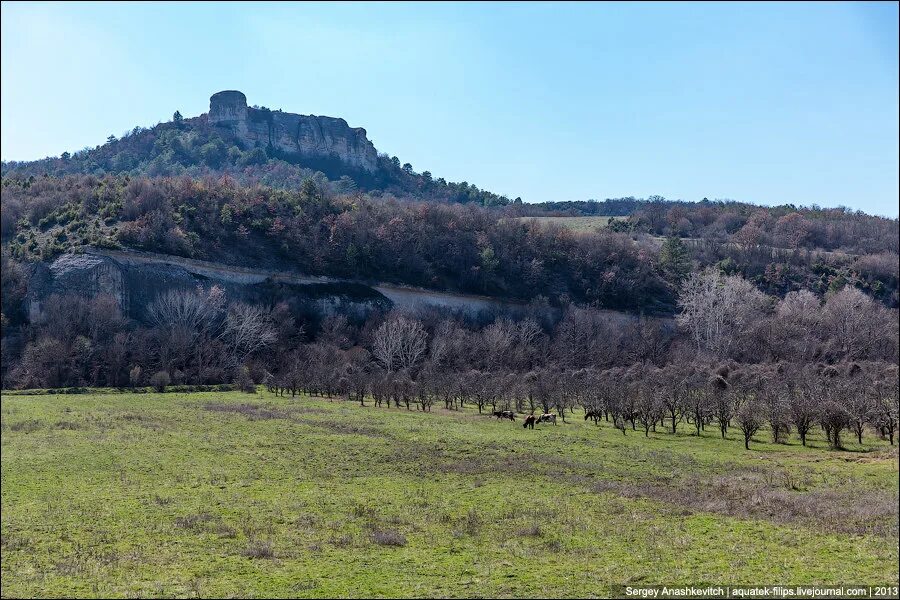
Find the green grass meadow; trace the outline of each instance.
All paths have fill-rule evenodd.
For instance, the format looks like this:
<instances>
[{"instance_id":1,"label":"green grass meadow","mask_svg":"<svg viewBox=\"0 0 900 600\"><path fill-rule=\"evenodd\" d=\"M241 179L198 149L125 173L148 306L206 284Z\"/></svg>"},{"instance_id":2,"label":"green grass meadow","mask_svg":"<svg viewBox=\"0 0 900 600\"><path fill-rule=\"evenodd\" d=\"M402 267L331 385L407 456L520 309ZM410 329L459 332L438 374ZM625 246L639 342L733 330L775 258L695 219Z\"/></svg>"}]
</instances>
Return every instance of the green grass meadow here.
<instances>
[{"instance_id":1,"label":"green grass meadow","mask_svg":"<svg viewBox=\"0 0 900 600\"><path fill-rule=\"evenodd\" d=\"M684 422L678 434L619 431L604 423L599 428L576 413L568 422L530 429L469 411L425 413L318 398L281 398L260 390L256 395L236 392L2 396L2 597L355 597L378 596L478 597L492 596L605 597L611 584L882 584L898 582L898 453L871 432L861 447L849 438L847 451L830 451L817 436L806 449L795 442L777 445L762 431L746 452L737 429L724 441L711 429L698 438Z\"/></svg>"}]
</instances>

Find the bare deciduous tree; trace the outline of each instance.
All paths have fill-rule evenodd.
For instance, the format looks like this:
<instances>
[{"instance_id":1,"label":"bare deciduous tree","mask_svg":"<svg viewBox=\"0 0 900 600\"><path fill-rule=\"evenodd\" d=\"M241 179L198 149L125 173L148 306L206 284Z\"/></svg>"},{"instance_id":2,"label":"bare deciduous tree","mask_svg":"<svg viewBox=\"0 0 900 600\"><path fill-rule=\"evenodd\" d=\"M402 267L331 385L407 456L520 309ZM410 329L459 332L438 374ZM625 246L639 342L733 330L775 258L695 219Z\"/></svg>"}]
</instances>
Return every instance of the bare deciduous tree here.
<instances>
[{"instance_id":1,"label":"bare deciduous tree","mask_svg":"<svg viewBox=\"0 0 900 600\"><path fill-rule=\"evenodd\" d=\"M791 371L786 372L787 385L786 390L788 410L791 421L800 437L802 445L806 446L808 434L819 415L819 401L822 396L818 375L810 369L795 368Z\"/></svg>"},{"instance_id":2,"label":"bare deciduous tree","mask_svg":"<svg viewBox=\"0 0 900 600\"><path fill-rule=\"evenodd\" d=\"M829 296L825 303L823 311L823 323L831 348L831 352L837 359L854 360L873 358L896 359L897 347L896 337L897 319L884 307L876 303L868 296L857 288L846 286L841 290Z\"/></svg>"},{"instance_id":3,"label":"bare deciduous tree","mask_svg":"<svg viewBox=\"0 0 900 600\"><path fill-rule=\"evenodd\" d=\"M678 324L690 332L698 351L710 353L715 356L728 356L730 351L739 341L740 336L749 329L750 325L765 314L769 301L765 295L740 276L726 276L716 269L708 269L700 273L694 273L684 282L678 302L681 311L677 317Z\"/></svg>"},{"instance_id":4,"label":"bare deciduous tree","mask_svg":"<svg viewBox=\"0 0 900 600\"><path fill-rule=\"evenodd\" d=\"M759 431L764 423L760 408L755 400L749 399L745 399L739 406L734 417L743 435L745 448L749 450L749 443L754 435Z\"/></svg>"},{"instance_id":5,"label":"bare deciduous tree","mask_svg":"<svg viewBox=\"0 0 900 600\"><path fill-rule=\"evenodd\" d=\"M250 355L273 344L277 338L277 333L272 322L271 312L258 306L241 303L233 303L228 308L221 337L228 345L235 360L240 364Z\"/></svg>"},{"instance_id":6,"label":"bare deciduous tree","mask_svg":"<svg viewBox=\"0 0 900 600\"><path fill-rule=\"evenodd\" d=\"M147 307L147 318L150 323L161 328L169 328L180 327L193 332L198 332L213 326L214 320L220 316L225 304L224 290L214 285L206 294L199 287L196 291L180 289L170 290L161 294Z\"/></svg>"},{"instance_id":7,"label":"bare deciduous tree","mask_svg":"<svg viewBox=\"0 0 900 600\"><path fill-rule=\"evenodd\" d=\"M385 370L389 372L399 369L410 369L414 367L425 357L427 349L427 334L419 321L403 316L396 316L385 321L375 332L373 347L373 354Z\"/></svg>"},{"instance_id":8,"label":"bare deciduous tree","mask_svg":"<svg viewBox=\"0 0 900 600\"><path fill-rule=\"evenodd\" d=\"M873 425L878 429L882 436L887 437L892 445L894 445L895 434L900 420L900 391L898 391L898 368L896 364L883 365L875 375L871 390L873 397Z\"/></svg>"}]
</instances>

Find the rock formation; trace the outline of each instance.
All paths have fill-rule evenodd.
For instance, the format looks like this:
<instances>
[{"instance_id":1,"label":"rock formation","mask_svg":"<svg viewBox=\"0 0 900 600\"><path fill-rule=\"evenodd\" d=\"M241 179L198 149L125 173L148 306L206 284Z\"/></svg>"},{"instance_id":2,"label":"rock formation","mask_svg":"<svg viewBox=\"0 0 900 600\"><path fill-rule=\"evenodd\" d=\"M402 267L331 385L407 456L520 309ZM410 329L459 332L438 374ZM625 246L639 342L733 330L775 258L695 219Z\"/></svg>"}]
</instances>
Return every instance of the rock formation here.
<instances>
[{"instance_id":1,"label":"rock formation","mask_svg":"<svg viewBox=\"0 0 900 600\"><path fill-rule=\"evenodd\" d=\"M484 297L433 291L381 283L370 283L227 265L186 258L144 252L89 248L80 253L63 254L51 263L35 263L32 268L27 303L32 322L39 320L46 300L50 295L72 293L87 297L103 294L113 296L124 314L139 321L146 319L147 308L160 294L172 289L193 289L218 285L224 289L229 299L270 306L283 299L302 307L302 311L310 315L351 314L363 317L373 310L387 311L395 307L409 311L428 310L438 307L474 315L484 311L496 311L503 308L515 308L515 304Z\"/></svg>"},{"instance_id":2,"label":"rock formation","mask_svg":"<svg viewBox=\"0 0 900 600\"><path fill-rule=\"evenodd\" d=\"M64 254L50 264L35 263L31 275L27 303L31 320L39 320L45 300L51 295L72 293L87 297L103 294L113 296L124 314L139 321L146 319L148 305L167 290L178 289L190 290L218 285L224 289L229 299L270 306L282 300L288 300L300 306L309 314L355 314L364 315L373 310L389 310L393 304L385 296L369 286L347 282L310 280L302 282L276 280L261 273L239 268L232 272L228 267L200 268L193 261L160 255L143 255L139 253L89 250L79 254Z\"/></svg>"},{"instance_id":3,"label":"rock formation","mask_svg":"<svg viewBox=\"0 0 900 600\"><path fill-rule=\"evenodd\" d=\"M373 173L377 167L377 151L363 128L351 128L343 119L323 116L302 115L260 108L248 107L246 97L242 92L230 90L219 92L211 96L209 112L207 118L210 125L231 128L237 136L251 147L258 144L264 147L273 147L281 151L314 158L337 159L350 166Z\"/></svg>"}]
</instances>

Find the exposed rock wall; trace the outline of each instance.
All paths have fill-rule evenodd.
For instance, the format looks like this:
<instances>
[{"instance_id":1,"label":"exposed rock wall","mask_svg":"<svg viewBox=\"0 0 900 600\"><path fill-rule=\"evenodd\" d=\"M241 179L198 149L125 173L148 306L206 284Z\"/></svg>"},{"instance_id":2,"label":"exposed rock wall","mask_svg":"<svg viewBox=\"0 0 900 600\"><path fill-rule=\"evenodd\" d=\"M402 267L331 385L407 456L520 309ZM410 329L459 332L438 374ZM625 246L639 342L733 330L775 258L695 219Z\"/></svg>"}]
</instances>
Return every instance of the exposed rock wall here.
<instances>
[{"instance_id":1,"label":"exposed rock wall","mask_svg":"<svg viewBox=\"0 0 900 600\"><path fill-rule=\"evenodd\" d=\"M92 254L109 257L120 263L132 267L161 265L176 266L199 278L240 286L251 286L269 282L280 285L297 286L323 291L353 289L356 296L376 295L389 301L390 305L408 310L416 310L431 307L436 307L462 311L471 314L480 312L521 307L521 304L484 296L423 289L409 286L381 283L372 284L359 281L320 276L311 276L289 271L278 271L230 265L148 252L101 249L91 249Z\"/></svg>"},{"instance_id":2,"label":"exposed rock wall","mask_svg":"<svg viewBox=\"0 0 900 600\"><path fill-rule=\"evenodd\" d=\"M49 266L43 263L37 264L30 278L28 300L29 317L33 321L41 315L43 301L52 294L74 293L89 297L101 294L108 294L114 296L121 307L127 306L129 302L128 292L124 274L116 262L106 257L83 254L64 254Z\"/></svg>"},{"instance_id":3,"label":"exposed rock wall","mask_svg":"<svg viewBox=\"0 0 900 600\"><path fill-rule=\"evenodd\" d=\"M170 289L191 289L201 286L207 288L214 284L224 288L229 299L270 304L283 300L304 305L308 312L322 314L346 313L364 315L373 310L388 310L393 307L414 311L435 307L475 314L485 311L512 310L520 305L480 296L450 293L386 284L368 284L356 281L302 275L297 273L240 267L153 253L102 249L90 249L82 254L63 254L51 264L37 263L32 274L28 302L31 319L38 319L43 303L50 294L75 293L89 297L101 294L112 294L125 314L139 321L145 318L148 305L160 294Z\"/></svg>"},{"instance_id":4,"label":"exposed rock wall","mask_svg":"<svg viewBox=\"0 0 900 600\"><path fill-rule=\"evenodd\" d=\"M210 97L210 108L207 118L209 124L230 128L249 145L273 146L281 151L319 158L336 158L353 167L372 172L377 169L377 151L363 128L351 128L343 119L323 116L303 115L248 107L245 95L238 91L221 91Z\"/></svg>"},{"instance_id":5,"label":"exposed rock wall","mask_svg":"<svg viewBox=\"0 0 900 600\"><path fill-rule=\"evenodd\" d=\"M27 300L30 319L39 320L43 304L50 295L73 293L88 297L104 294L114 297L124 314L139 321L146 319L149 304L161 294L171 289L195 289L199 286L205 288L217 285L224 288L228 299L268 305L284 300L289 301L310 314L326 315L338 312L364 315L373 310L389 310L393 303L375 289L358 284L309 281L304 283L279 280L257 274L238 272L230 275L226 269L193 269L161 259L147 257L143 260L115 257L99 253L65 254L49 265L38 263L32 272Z\"/></svg>"}]
</instances>

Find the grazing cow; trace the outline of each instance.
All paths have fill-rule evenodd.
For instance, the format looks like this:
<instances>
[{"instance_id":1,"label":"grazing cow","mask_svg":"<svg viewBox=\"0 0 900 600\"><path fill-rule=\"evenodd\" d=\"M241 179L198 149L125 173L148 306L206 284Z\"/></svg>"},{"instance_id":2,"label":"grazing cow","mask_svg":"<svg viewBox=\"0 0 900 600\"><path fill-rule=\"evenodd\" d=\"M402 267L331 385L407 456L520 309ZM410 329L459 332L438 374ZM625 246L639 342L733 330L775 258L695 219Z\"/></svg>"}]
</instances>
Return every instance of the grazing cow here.
<instances>
[{"instance_id":1,"label":"grazing cow","mask_svg":"<svg viewBox=\"0 0 900 600\"><path fill-rule=\"evenodd\" d=\"M536 423L537 418L532 414L533 415L528 415L525 419L523 424L523 428L529 428L534 429L535 421Z\"/></svg>"},{"instance_id":2,"label":"grazing cow","mask_svg":"<svg viewBox=\"0 0 900 600\"><path fill-rule=\"evenodd\" d=\"M590 410L585 412L584 420L592 419L595 424L599 424L599 422L602 418L602 412L597 410Z\"/></svg>"},{"instance_id":3,"label":"grazing cow","mask_svg":"<svg viewBox=\"0 0 900 600\"><path fill-rule=\"evenodd\" d=\"M505 410L503 411L494 411L493 416L499 419L507 419L515 422L515 415L513 411Z\"/></svg>"},{"instance_id":4,"label":"grazing cow","mask_svg":"<svg viewBox=\"0 0 900 600\"><path fill-rule=\"evenodd\" d=\"M551 413L545 413L540 415L537 419L537 423L547 422L551 422L556 426L556 415Z\"/></svg>"}]
</instances>

